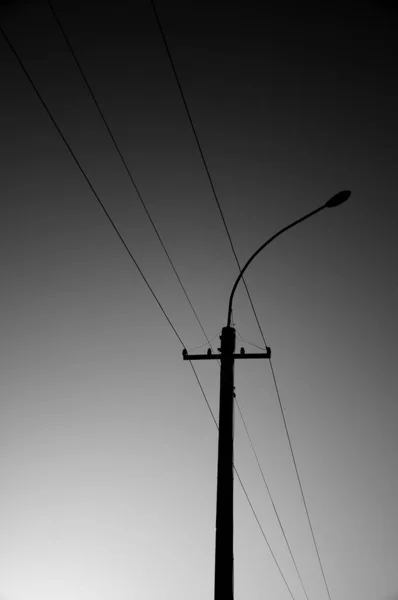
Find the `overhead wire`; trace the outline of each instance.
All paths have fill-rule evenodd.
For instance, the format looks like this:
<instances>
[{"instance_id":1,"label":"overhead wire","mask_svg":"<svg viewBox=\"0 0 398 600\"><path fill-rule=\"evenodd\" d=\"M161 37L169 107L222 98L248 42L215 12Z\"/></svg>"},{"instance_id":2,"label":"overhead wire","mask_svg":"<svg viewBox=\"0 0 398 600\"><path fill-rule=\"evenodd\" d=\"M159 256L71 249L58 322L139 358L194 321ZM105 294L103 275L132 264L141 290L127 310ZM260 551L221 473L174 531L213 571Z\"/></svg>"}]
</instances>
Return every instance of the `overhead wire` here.
<instances>
[{"instance_id":1,"label":"overhead wire","mask_svg":"<svg viewBox=\"0 0 398 600\"><path fill-rule=\"evenodd\" d=\"M110 224L117 235L127 253L132 260L150 292L170 326L183 348L186 347L182 339L146 277L133 255L119 230L80 163L77 157L61 130L53 115L27 70L23 62L12 43L0 25L0 32L20 66L36 95L66 147L75 163L95 197ZM194 366L190 361L190 364L214 422L218 426L215 417Z\"/></svg>"},{"instance_id":2,"label":"overhead wire","mask_svg":"<svg viewBox=\"0 0 398 600\"><path fill-rule=\"evenodd\" d=\"M215 200L234 256L239 270L241 272L241 266L232 239L213 181L194 123L170 50L158 12L154 0L150 1L169 61L181 98L200 156ZM305 496L294 453L290 435L285 418L271 358L270 359L270 366L277 393L279 403L285 429L295 469L308 522L318 561L329 600L332 600L324 569L320 555ZM257 325L266 348L268 348L265 338L257 313L244 277L242 279Z\"/></svg>"},{"instance_id":3,"label":"overhead wire","mask_svg":"<svg viewBox=\"0 0 398 600\"><path fill-rule=\"evenodd\" d=\"M159 241L178 282L200 327L206 339L208 345L211 347L211 343L182 281L177 271L173 261L166 247L152 216L134 179L131 170L128 165L118 144L114 134L108 122L84 71L64 27L61 22L57 14L51 1L47 0L48 5L53 17L59 28L83 80L104 125L113 143L115 149L122 163L130 181L137 195L146 214Z\"/></svg>"},{"instance_id":4,"label":"overhead wire","mask_svg":"<svg viewBox=\"0 0 398 600\"><path fill-rule=\"evenodd\" d=\"M86 181L105 215L114 230L129 256L134 263L153 297L157 303L181 344L184 345L181 338L175 328L165 310L158 299L154 291L145 276L139 265L131 252L112 218L91 182L70 145L66 139L50 110L32 79L13 45L1 27L0 32L13 54L31 85L36 95L63 141L76 165Z\"/></svg>"},{"instance_id":5,"label":"overhead wire","mask_svg":"<svg viewBox=\"0 0 398 600\"><path fill-rule=\"evenodd\" d=\"M298 467L293 448L282 403L278 385L276 379L275 372L271 360L270 361L270 366L273 378L284 425L288 440L290 450L302 498L312 538L316 552L322 575L329 599L331 600L331 596L319 550L315 535L306 500L298 469Z\"/></svg>"},{"instance_id":6,"label":"overhead wire","mask_svg":"<svg viewBox=\"0 0 398 600\"><path fill-rule=\"evenodd\" d=\"M230 244L230 246L238 266L239 270L241 270L241 266L226 221L215 187L197 132L191 114L174 62L170 50L157 10L154 0L151 0L151 4L159 29L169 61L185 110L196 144L198 150L215 200ZM244 277L241 278L244 285L253 310L255 314L254 306ZM255 315L259 327L261 327L256 314Z\"/></svg>"},{"instance_id":7,"label":"overhead wire","mask_svg":"<svg viewBox=\"0 0 398 600\"><path fill-rule=\"evenodd\" d=\"M103 112L77 56L71 44L68 36L57 14L51 1L47 0L49 8L62 34L72 56L93 101L123 165L152 226L176 277L181 287L195 317L206 339L205 345L209 345L212 349L211 342L217 337L217 333L210 341L183 283L169 254L157 227L152 217L133 177L130 169ZM190 364L209 409L214 422L217 423L194 366ZM169 318L161 307L169 323L173 329L183 347L185 346L181 338L175 329ZM161 306L157 298L155 297L160 307ZM144 276L144 281L149 285ZM65 138L60 131L63 140ZM134 258L137 268L139 268ZM140 269L140 273L143 275Z\"/></svg>"},{"instance_id":8,"label":"overhead wire","mask_svg":"<svg viewBox=\"0 0 398 600\"><path fill-rule=\"evenodd\" d=\"M65 29L58 16L51 1L48 0L48 6L60 30L91 97L95 105L105 127L121 160L123 165L144 209L173 270L177 279L196 318L204 334L207 341L206 343L193 349L196 350L208 344L211 348L211 343L218 334L210 340L207 335L195 309L190 299L159 232L134 179L121 150L103 112L71 43ZM198 138L197 141L209 178L210 175ZM248 435L249 433L240 407L238 406L241 417ZM215 424L216 420L205 395L204 396ZM195 376L203 394L204 392L196 372L194 369ZM268 486L266 486L275 510L276 508ZM213 184L211 180L212 189L215 195L217 195ZM224 221L223 214L217 198L218 203L221 215ZM228 231L231 246L234 250L231 238ZM250 442L255 452L251 438L249 435ZM277 515L279 523L281 524L278 513ZM188 105L186 105L187 110L189 115ZM193 366L190 361L191 367Z\"/></svg>"},{"instance_id":9,"label":"overhead wire","mask_svg":"<svg viewBox=\"0 0 398 600\"><path fill-rule=\"evenodd\" d=\"M267 349L268 348L264 348L248 340L247 340L241 336L240 332L236 329L236 333L238 338L241 342L246 343L263 351L266 351Z\"/></svg>"},{"instance_id":10,"label":"overhead wire","mask_svg":"<svg viewBox=\"0 0 398 600\"><path fill-rule=\"evenodd\" d=\"M234 465L234 471L236 474L249 504L252 511L263 536L268 546L270 552L277 566L281 576L289 592L290 596L294 599L294 597L285 577L276 558L263 529L254 509L250 499L240 477L240 476Z\"/></svg>"},{"instance_id":11,"label":"overhead wire","mask_svg":"<svg viewBox=\"0 0 398 600\"><path fill-rule=\"evenodd\" d=\"M223 212L204 154L187 102L186 98L179 79L163 28L156 9L155 2L151 0L151 3L154 13L164 44L169 60L181 97L196 143L199 152L207 175L208 180L218 208L231 248L240 271L241 267ZM308 595L304 586L302 578L298 570L297 564L294 558L279 516L276 510L275 504L270 493L268 485L266 484L267 490L270 497L285 539L300 581L307 599L308 600ZM242 276L242 280L246 290L258 326L262 334L261 326L248 288L244 278ZM251 444L258 462L258 457L256 453L240 408L238 404L239 413L242 419ZM264 335L262 335L265 347L268 348ZM264 479L263 471L261 470L262 475Z\"/></svg>"},{"instance_id":12,"label":"overhead wire","mask_svg":"<svg viewBox=\"0 0 398 600\"><path fill-rule=\"evenodd\" d=\"M204 346L208 345L208 343L204 343L204 344L195 347L189 350L189 352L192 352L199 349L204 347ZM210 339L210 343L211 342L222 332L220 330L214 337Z\"/></svg>"},{"instance_id":13,"label":"overhead wire","mask_svg":"<svg viewBox=\"0 0 398 600\"><path fill-rule=\"evenodd\" d=\"M307 600L309 600L309 598L303 581L296 561L294 557L293 553L284 528L269 487L267 482L260 462L250 434L247 427L245 420L238 402L235 397L235 402L236 404L245 429L253 452L265 486L281 530L290 555L300 582L302 588Z\"/></svg>"},{"instance_id":14,"label":"overhead wire","mask_svg":"<svg viewBox=\"0 0 398 600\"><path fill-rule=\"evenodd\" d=\"M144 274L127 245L124 239L99 196L72 149L62 132L50 110L28 72L18 53L0 25L0 32L20 66L22 70L32 87L35 93L61 138L78 168L103 211L126 251L136 267L152 295L182 346L185 347L181 338ZM261 531L264 538L267 543L274 560L279 570L293 600L295 600L267 539L249 496L235 465L233 465L234 470ZM204 398L211 415L214 423L218 430L218 424L197 373L191 361L189 361L200 389Z\"/></svg>"}]
</instances>

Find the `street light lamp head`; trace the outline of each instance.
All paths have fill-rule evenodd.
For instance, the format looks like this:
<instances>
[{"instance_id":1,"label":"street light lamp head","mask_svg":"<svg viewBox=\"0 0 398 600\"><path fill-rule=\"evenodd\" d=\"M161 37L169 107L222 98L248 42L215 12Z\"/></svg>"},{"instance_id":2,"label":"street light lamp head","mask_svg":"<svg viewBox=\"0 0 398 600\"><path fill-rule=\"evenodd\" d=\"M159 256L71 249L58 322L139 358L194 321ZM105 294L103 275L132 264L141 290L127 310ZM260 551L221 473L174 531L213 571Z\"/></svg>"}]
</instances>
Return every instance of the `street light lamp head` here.
<instances>
[{"instance_id":1,"label":"street light lamp head","mask_svg":"<svg viewBox=\"0 0 398 600\"><path fill-rule=\"evenodd\" d=\"M347 201L351 194L351 190L344 190L339 192L333 196L325 203L325 207L329 208L338 206Z\"/></svg>"}]
</instances>

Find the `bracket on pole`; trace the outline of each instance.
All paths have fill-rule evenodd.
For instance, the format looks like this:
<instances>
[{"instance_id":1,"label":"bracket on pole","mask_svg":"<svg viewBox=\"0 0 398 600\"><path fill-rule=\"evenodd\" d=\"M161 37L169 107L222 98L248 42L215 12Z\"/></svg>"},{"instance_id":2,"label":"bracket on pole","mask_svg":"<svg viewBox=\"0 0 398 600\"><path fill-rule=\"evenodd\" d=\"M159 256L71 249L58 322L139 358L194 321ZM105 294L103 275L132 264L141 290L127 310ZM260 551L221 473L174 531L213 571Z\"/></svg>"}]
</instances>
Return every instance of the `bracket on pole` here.
<instances>
[{"instance_id":1,"label":"bracket on pole","mask_svg":"<svg viewBox=\"0 0 398 600\"><path fill-rule=\"evenodd\" d=\"M187 350L184 348L182 352L183 360L221 360L222 354L213 354L210 348L206 354L193 354L189 355ZM271 349L269 346L266 353L246 353L244 349L245 348L241 348L240 353L235 353L231 355L235 359L271 359Z\"/></svg>"}]
</instances>

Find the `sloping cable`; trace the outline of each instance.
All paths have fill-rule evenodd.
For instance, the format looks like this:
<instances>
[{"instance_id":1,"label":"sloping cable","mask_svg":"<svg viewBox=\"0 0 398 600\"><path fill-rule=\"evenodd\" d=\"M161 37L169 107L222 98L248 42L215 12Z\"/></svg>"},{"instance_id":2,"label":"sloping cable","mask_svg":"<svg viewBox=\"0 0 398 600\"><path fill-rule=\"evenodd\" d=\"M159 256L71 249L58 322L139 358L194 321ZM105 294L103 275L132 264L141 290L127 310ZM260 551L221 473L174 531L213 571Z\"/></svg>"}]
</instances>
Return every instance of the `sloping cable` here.
<instances>
[{"instance_id":1,"label":"sloping cable","mask_svg":"<svg viewBox=\"0 0 398 600\"><path fill-rule=\"evenodd\" d=\"M48 0L48 6L60 30L78 69L103 123L113 143L115 149L122 163L130 181L136 193L147 216L167 258L182 290L199 325L207 341L207 343L211 348L211 344L185 287L178 273L151 214L133 177L130 169L127 163L112 131L102 110L87 77L73 48L66 32L53 6L52 2Z\"/></svg>"},{"instance_id":2,"label":"sloping cable","mask_svg":"<svg viewBox=\"0 0 398 600\"><path fill-rule=\"evenodd\" d=\"M51 112L26 69L16 50L2 28L0 26L0 32L9 47L35 92L43 107L46 111L57 131L61 137L68 150L90 188L100 205L108 220L117 234L129 256L133 261L144 281L178 339L184 348L184 343L161 304L156 295L120 233L94 188L84 170L63 134ZM233 466L249 504L266 542L281 574L289 590L291 597L295 600L281 570L276 558L266 537L243 483L235 466ZM213 421L218 429L218 425L205 393L202 385L195 369L190 360L191 366L197 381L212 417Z\"/></svg>"}]
</instances>

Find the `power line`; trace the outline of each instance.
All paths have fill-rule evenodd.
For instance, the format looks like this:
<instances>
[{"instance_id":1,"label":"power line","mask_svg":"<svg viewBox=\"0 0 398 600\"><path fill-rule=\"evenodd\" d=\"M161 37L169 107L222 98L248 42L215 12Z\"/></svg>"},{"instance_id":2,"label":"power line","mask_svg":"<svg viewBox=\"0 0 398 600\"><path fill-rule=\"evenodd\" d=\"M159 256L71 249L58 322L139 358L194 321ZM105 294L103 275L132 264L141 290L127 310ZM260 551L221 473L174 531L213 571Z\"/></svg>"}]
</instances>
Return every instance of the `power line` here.
<instances>
[{"instance_id":1,"label":"power line","mask_svg":"<svg viewBox=\"0 0 398 600\"><path fill-rule=\"evenodd\" d=\"M26 76L42 105L67 148L73 159L96 198L107 218L123 245L129 256L134 263L144 281L178 339L183 347L185 347L182 340L156 295L134 257L128 247L125 241L90 181L84 170L63 134L51 112L26 69L16 50L2 28L0 26L0 32ZM295 600L268 541L246 490L235 466L233 466L243 490L269 549L293 600ZM194 366L191 364L192 369L217 429L218 425Z\"/></svg>"},{"instance_id":2,"label":"power line","mask_svg":"<svg viewBox=\"0 0 398 600\"><path fill-rule=\"evenodd\" d=\"M299 571L298 566L294 557L289 543L282 523L277 509L272 496L268 485L262 468L256 451L251 437L249 432L247 426L237 399L235 397L235 402L238 408L239 413L243 423L253 452L265 486L267 491L275 513L277 519L290 555L303 590L307 600L309 600L309 598L301 576Z\"/></svg>"},{"instance_id":3,"label":"power line","mask_svg":"<svg viewBox=\"0 0 398 600\"><path fill-rule=\"evenodd\" d=\"M299 474L298 468L287 424L282 404L278 386L276 380L275 374L271 359L270 360L270 365L273 378L283 420L293 462L296 474L300 489L302 500L305 508L306 514L310 529L314 545L317 555L323 578L329 599L331 600L331 596L324 571L318 547L308 509L307 503L305 497L303 488Z\"/></svg>"},{"instance_id":4,"label":"power line","mask_svg":"<svg viewBox=\"0 0 398 600\"><path fill-rule=\"evenodd\" d=\"M134 263L148 288L164 315L179 341L184 346L181 338L172 323L170 319L144 274L131 252L109 213L92 184L76 156L70 145L66 139L47 105L25 67L14 47L2 28L0 26L0 31L2 35L31 85L35 93L64 143L78 168L89 186L109 222L119 238L129 256Z\"/></svg>"},{"instance_id":5,"label":"power line","mask_svg":"<svg viewBox=\"0 0 398 600\"><path fill-rule=\"evenodd\" d=\"M80 73L88 91L94 103L104 125L111 139L119 157L140 201L165 254L183 292L198 323L207 341L207 343L211 348L211 343L204 329L196 311L183 283L175 267L175 266L152 217L133 177L130 169L127 163L112 131L102 110L91 86L76 54L71 44L68 36L50 0L48 0L48 6L62 34L70 52Z\"/></svg>"},{"instance_id":6,"label":"power line","mask_svg":"<svg viewBox=\"0 0 398 600\"><path fill-rule=\"evenodd\" d=\"M52 2L48 0L48 6L62 34L72 56L105 127L142 205L153 228L189 304L205 336L208 345L211 347L211 343L217 336L217 334L210 341L207 335L195 309L161 237L152 217L140 192L112 131L102 110L77 56L72 46L68 36L53 6ZM237 259L231 237L229 233L219 201L212 181L208 167L195 130L183 92L178 80L177 73L175 72L176 77L195 136L202 159L204 163L219 210L227 232L230 243L236 259ZM254 446L247 428L241 409L238 404L239 412L262 475L265 484L291 555L293 562L297 569L296 563L294 559L282 525L269 489L264 477ZM205 400L207 404L214 422L217 423L201 384L196 371L190 363ZM308 600L307 594L304 588L305 594ZM301 582L302 582L300 574L298 573Z\"/></svg>"},{"instance_id":7,"label":"power line","mask_svg":"<svg viewBox=\"0 0 398 600\"><path fill-rule=\"evenodd\" d=\"M154 0L151 0L151 4L163 41L164 45L181 97L201 158L207 175L208 180L214 196L231 248L240 272L241 267L222 209L204 154L189 108L185 95L180 82L163 28L156 8ZM291 441L279 396L279 392L277 387L275 374L270 359L270 364L277 392L286 432L288 439L298 481L310 529L321 571L329 599L331 600L331 597L324 570L315 537L300 477ZM263 341L265 346L268 347L265 338L256 310L245 280L242 276L242 281L246 290L249 301Z\"/></svg>"},{"instance_id":8,"label":"power line","mask_svg":"<svg viewBox=\"0 0 398 600\"><path fill-rule=\"evenodd\" d=\"M239 339L241 341L257 348L263 351L266 351L267 349L268 348L264 348L250 341L243 338L238 330L236 328L236 332Z\"/></svg>"},{"instance_id":9,"label":"power line","mask_svg":"<svg viewBox=\"0 0 398 600\"><path fill-rule=\"evenodd\" d=\"M185 345L162 305L156 295L136 260L127 245L124 239L103 203L80 163L57 123L50 110L32 79L13 45L1 27L0 32L13 54L50 119L68 150L74 161L94 195L112 227L116 233L126 251L138 270L145 283L182 346L185 347ZM218 427L217 423L205 393L194 366L190 363L192 369L212 417L215 424Z\"/></svg>"},{"instance_id":10,"label":"power line","mask_svg":"<svg viewBox=\"0 0 398 600\"><path fill-rule=\"evenodd\" d=\"M154 0L151 0L151 4L164 45L174 76L185 110L187 117L189 121L202 162L215 200L229 241L231 249L235 258L239 271L241 270L240 264L226 221L213 181L200 141L196 130L186 98L176 69L174 63L165 34L158 14ZM245 279L242 276L242 281L244 285L252 308L258 325L261 328Z\"/></svg>"},{"instance_id":11,"label":"power line","mask_svg":"<svg viewBox=\"0 0 398 600\"><path fill-rule=\"evenodd\" d=\"M234 470L237 476L243 490L245 494L247 500L254 515L263 536L267 544L271 554L278 567L280 573L283 579L291 597L294 599L294 597L283 573L273 552L267 539L263 529L259 521L252 504L245 488L237 470L234 465Z\"/></svg>"},{"instance_id":12,"label":"power line","mask_svg":"<svg viewBox=\"0 0 398 600\"><path fill-rule=\"evenodd\" d=\"M209 345L206 343L204 344L203 344L194 348L190 349L189 352L193 352L195 350L202 348L207 345ZM222 332L219 331L214 337L210 339L210 343L211 342ZM217 362L219 362L218 360Z\"/></svg>"}]
</instances>

